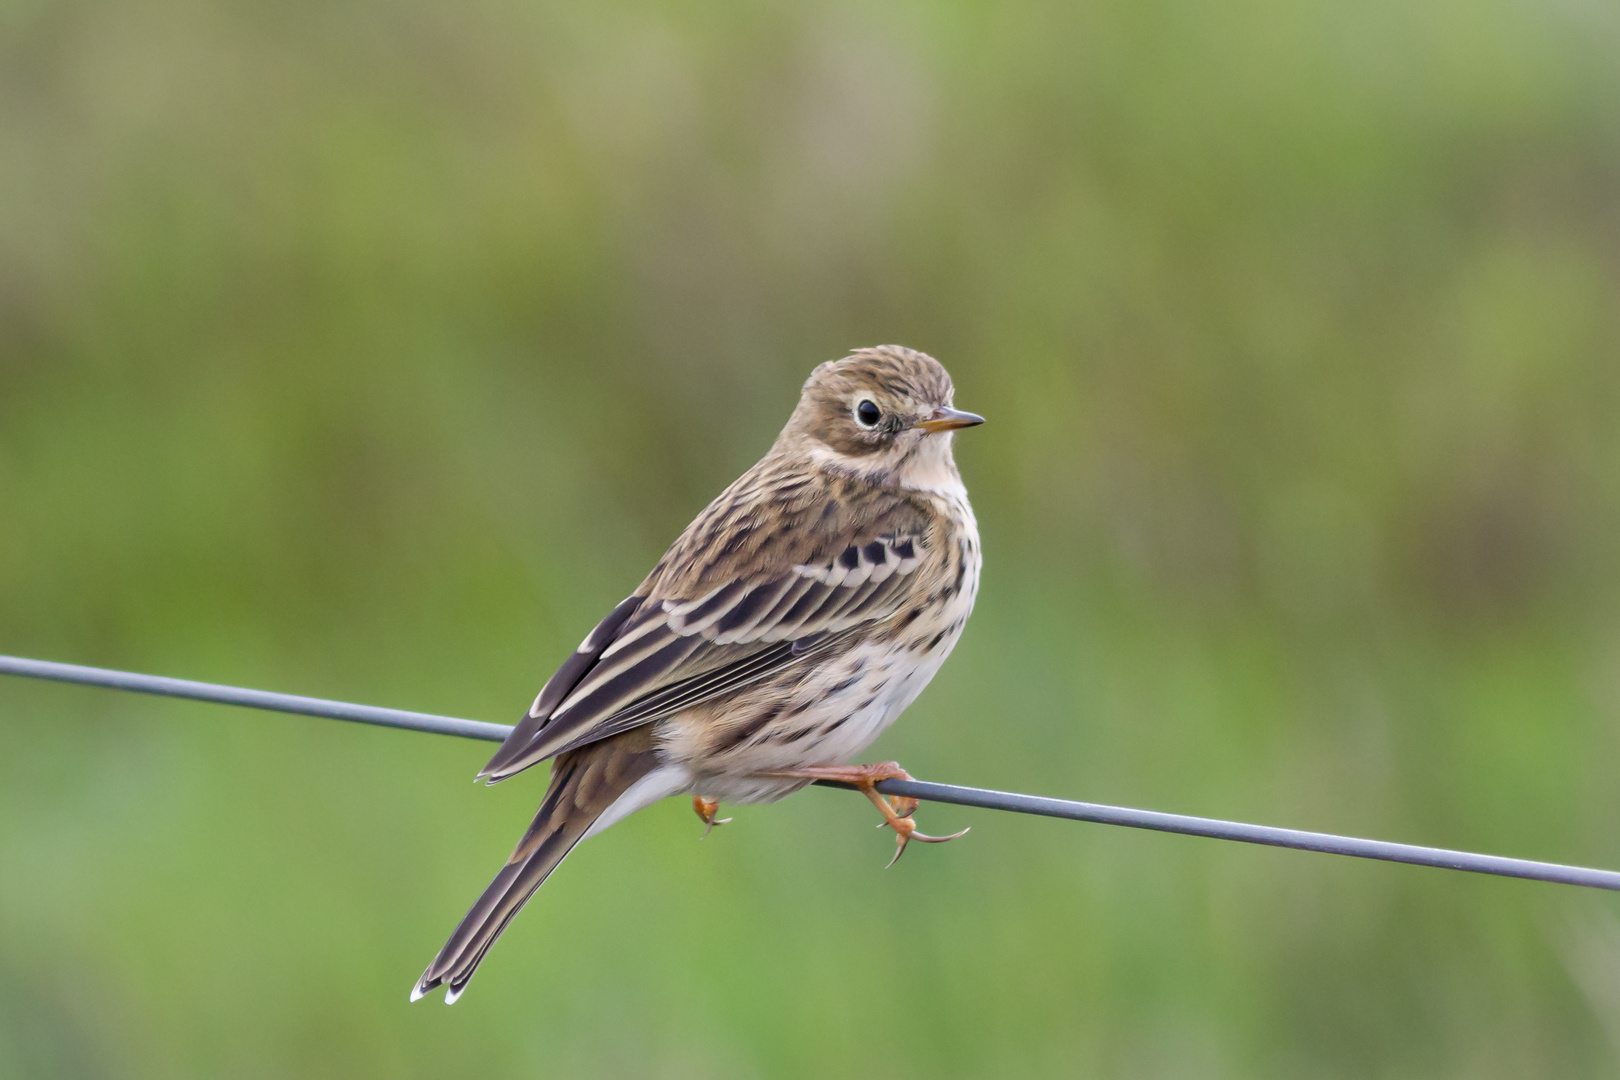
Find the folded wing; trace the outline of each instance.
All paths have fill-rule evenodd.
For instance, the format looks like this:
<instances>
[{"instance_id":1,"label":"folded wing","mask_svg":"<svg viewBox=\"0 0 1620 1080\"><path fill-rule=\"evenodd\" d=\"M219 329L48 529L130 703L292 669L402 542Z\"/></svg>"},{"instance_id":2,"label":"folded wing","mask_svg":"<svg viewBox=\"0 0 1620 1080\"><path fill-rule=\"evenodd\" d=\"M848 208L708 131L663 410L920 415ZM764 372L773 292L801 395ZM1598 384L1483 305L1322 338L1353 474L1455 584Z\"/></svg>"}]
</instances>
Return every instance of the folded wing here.
<instances>
[{"instance_id":1,"label":"folded wing","mask_svg":"<svg viewBox=\"0 0 1620 1080\"><path fill-rule=\"evenodd\" d=\"M748 575L743 567L719 563L687 577L703 585L700 594L694 587L665 589L656 575L612 611L550 679L527 714L480 774L494 783L552 756L661 719L764 679L792 665L809 663L842 641L900 613L905 579L917 569L925 554L920 530L890 531L874 536L846 536L841 547L823 544L818 558ZM888 525L901 525L906 515L889 515Z\"/></svg>"}]
</instances>

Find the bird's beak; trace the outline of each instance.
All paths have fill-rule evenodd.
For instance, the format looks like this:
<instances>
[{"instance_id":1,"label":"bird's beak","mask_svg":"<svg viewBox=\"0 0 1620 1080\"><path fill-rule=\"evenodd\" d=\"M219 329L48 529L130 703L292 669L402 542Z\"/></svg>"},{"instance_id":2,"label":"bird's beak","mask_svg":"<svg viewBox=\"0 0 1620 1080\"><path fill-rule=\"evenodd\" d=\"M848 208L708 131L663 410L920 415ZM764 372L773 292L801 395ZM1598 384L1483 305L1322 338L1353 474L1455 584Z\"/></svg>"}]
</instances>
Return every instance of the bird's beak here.
<instances>
[{"instance_id":1,"label":"bird's beak","mask_svg":"<svg viewBox=\"0 0 1620 1080\"><path fill-rule=\"evenodd\" d=\"M916 422L913 426L930 434L974 426L984 423L984 418L976 414L947 407L937 408L930 416Z\"/></svg>"}]
</instances>

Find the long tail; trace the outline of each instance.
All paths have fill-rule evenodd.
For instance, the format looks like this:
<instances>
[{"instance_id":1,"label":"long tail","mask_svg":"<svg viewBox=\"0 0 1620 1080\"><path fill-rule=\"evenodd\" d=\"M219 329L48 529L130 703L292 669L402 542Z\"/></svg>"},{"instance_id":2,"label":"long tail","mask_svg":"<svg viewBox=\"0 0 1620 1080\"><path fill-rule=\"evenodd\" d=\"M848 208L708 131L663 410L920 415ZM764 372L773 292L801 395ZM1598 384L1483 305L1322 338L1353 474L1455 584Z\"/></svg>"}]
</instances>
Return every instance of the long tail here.
<instances>
[{"instance_id":1,"label":"long tail","mask_svg":"<svg viewBox=\"0 0 1620 1080\"><path fill-rule=\"evenodd\" d=\"M657 767L650 729L640 728L559 756L554 764L550 785L534 820L507 863L480 896L422 976L410 997L413 1002L440 984L447 984L446 1003L454 1003L503 929L599 817L634 783Z\"/></svg>"}]
</instances>

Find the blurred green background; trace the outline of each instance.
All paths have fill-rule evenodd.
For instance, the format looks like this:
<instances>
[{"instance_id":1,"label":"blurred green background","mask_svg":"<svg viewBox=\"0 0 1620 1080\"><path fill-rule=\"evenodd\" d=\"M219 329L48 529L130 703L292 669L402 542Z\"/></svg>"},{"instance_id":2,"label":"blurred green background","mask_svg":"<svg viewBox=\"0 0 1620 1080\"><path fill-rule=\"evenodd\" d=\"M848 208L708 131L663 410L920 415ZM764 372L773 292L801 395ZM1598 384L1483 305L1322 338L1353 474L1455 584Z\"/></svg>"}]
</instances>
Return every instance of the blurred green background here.
<instances>
[{"instance_id":1,"label":"blurred green background","mask_svg":"<svg viewBox=\"0 0 1620 1080\"><path fill-rule=\"evenodd\" d=\"M978 615L936 684L873 750L931 778L1598 865L1620 865L1620 14L1590 0L793 4L18 2L0 7L0 651L511 722L582 633L630 588L694 513L770 444L810 367L860 345L899 341L939 356L986 425L957 443L988 553ZM110 1077L625 1076L1587 1077L1620 1069L1620 902L1574 890L947 808L925 808L924 827L974 833L881 871L891 847L862 799L820 790L755 809L704 842L687 804L671 800L583 847L508 932L460 1005L406 1004L411 984L527 822L544 776L475 789L488 745L10 680L0 682L0 1075Z\"/></svg>"}]
</instances>

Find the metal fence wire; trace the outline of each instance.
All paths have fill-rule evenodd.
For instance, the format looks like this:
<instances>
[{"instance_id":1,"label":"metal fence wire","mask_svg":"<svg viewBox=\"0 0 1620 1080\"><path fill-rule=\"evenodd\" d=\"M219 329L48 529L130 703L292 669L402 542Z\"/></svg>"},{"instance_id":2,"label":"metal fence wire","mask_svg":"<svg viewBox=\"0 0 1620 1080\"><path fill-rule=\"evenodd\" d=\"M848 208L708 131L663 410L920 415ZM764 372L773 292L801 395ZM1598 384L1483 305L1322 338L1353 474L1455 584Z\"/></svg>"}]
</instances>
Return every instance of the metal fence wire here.
<instances>
[{"instance_id":1,"label":"metal fence wire","mask_svg":"<svg viewBox=\"0 0 1620 1080\"><path fill-rule=\"evenodd\" d=\"M1207 818L916 780L885 780L876 786L881 793L928 801L1386 861L1620 891L1620 872ZM193 681L0 655L0 674L70 683L499 742L513 729L500 724ZM818 781L834 788L848 785Z\"/></svg>"}]
</instances>

